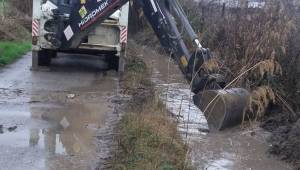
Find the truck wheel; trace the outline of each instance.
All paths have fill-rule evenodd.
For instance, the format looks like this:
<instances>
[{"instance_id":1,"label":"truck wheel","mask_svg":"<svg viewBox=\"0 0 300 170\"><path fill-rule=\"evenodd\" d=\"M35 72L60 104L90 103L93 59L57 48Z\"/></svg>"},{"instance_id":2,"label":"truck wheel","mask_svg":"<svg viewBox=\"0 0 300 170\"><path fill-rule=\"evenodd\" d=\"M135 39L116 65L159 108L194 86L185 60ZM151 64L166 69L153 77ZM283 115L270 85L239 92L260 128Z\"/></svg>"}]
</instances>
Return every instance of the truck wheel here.
<instances>
[{"instance_id":1,"label":"truck wheel","mask_svg":"<svg viewBox=\"0 0 300 170\"><path fill-rule=\"evenodd\" d=\"M50 55L53 55L53 52L49 50L42 50L38 52L38 65L41 66L49 66L51 64L51 60L52 56Z\"/></svg>"},{"instance_id":2,"label":"truck wheel","mask_svg":"<svg viewBox=\"0 0 300 170\"><path fill-rule=\"evenodd\" d=\"M118 65L119 57L115 56L108 55L110 56L106 56L105 59L108 64L110 69L114 69L114 70L118 71L118 67L119 63Z\"/></svg>"}]
</instances>

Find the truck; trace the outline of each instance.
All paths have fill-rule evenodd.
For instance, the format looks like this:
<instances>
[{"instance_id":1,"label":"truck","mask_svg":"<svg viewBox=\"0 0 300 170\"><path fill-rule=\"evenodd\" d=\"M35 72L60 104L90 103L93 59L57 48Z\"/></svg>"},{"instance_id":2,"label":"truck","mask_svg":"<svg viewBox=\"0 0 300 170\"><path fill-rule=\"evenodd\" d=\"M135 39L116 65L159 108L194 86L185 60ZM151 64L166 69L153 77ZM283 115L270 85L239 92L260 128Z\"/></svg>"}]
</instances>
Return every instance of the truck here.
<instances>
[{"instance_id":1,"label":"truck","mask_svg":"<svg viewBox=\"0 0 300 170\"><path fill-rule=\"evenodd\" d=\"M53 24L57 24L51 16L51 11L47 10L52 7L59 6L63 7L63 11L70 11L72 7L72 1L63 0L49 1L45 2L44 0L33 0L32 32L32 69L37 70L42 66L50 66L52 58L55 58L58 52L91 54L104 55L109 63L120 72L124 71L126 51L126 47L128 35L129 2L126 3L120 8L102 22L96 24L92 30L82 39L79 46L75 48L57 49L53 44L49 42L49 34L55 31L53 28ZM79 12L81 16L85 15L88 9L81 8ZM72 34L70 30L66 30L65 33L69 36Z\"/></svg>"}]
</instances>

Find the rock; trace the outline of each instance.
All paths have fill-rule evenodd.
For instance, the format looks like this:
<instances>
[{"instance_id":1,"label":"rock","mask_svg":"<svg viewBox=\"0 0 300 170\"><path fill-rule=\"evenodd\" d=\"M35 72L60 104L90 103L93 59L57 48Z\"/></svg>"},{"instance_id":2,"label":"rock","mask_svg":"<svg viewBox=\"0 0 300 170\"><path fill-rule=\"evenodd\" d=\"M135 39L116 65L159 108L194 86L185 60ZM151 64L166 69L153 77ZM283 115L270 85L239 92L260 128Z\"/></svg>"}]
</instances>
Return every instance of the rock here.
<instances>
[{"instance_id":1,"label":"rock","mask_svg":"<svg viewBox=\"0 0 300 170\"><path fill-rule=\"evenodd\" d=\"M74 94L68 94L67 97L69 99L73 99L77 96Z\"/></svg>"},{"instance_id":2,"label":"rock","mask_svg":"<svg viewBox=\"0 0 300 170\"><path fill-rule=\"evenodd\" d=\"M203 128L199 128L199 130L198 128L199 132L208 133L210 132L209 129Z\"/></svg>"},{"instance_id":3,"label":"rock","mask_svg":"<svg viewBox=\"0 0 300 170\"><path fill-rule=\"evenodd\" d=\"M69 121L65 118L67 117L65 117L60 121L60 125L65 129L69 127L70 125Z\"/></svg>"},{"instance_id":4,"label":"rock","mask_svg":"<svg viewBox=\"0 0 300 170\"><path fill-rule=\"evenodd\" d=\"M15 131L17 128L17 126L11 126L13 127L9 127L8 130L10 132Z\"/></svg>"}]
</instances>

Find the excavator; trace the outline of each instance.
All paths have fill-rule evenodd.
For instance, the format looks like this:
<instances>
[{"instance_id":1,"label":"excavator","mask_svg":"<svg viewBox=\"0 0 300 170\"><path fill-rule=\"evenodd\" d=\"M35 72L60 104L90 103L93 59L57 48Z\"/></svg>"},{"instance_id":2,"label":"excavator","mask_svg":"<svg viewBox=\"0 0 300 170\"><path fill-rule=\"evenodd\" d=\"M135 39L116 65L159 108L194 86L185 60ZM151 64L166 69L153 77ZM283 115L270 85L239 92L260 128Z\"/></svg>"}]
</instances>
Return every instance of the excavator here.
<instances>
[{"instance_id":1,"label":"excavator","mask_svg":"<svg viewBox=\"0 0 300 170\"><path fill-rule=\"evenodd\" d=\"M202 68L203 64L210 62L213 58L209 49L203 47L197 35L193 29L183 9L178 0L135 0L139 5L142 10L145 17L148 21L164 49L171 54L172 57L179 67L190 86L191 91L195 94L194 99L194 103L204 112L209 124L216 129L221 130L231 126L239 124L242 120L243 110L247 102L247 96L250 94L244 89L223 89L226 85L224 76L215 71L208 71ZM64 51L70 49L76 49L90 32L96 27L96 25L103 22L130 0L43 0L43 11L47 13L51 18L52 24L49 24L49 33L45 35L46 39L51 46L52 50L59 51ZM70 7L66 8L67 3Z\"/></svg>"}]
</instances>

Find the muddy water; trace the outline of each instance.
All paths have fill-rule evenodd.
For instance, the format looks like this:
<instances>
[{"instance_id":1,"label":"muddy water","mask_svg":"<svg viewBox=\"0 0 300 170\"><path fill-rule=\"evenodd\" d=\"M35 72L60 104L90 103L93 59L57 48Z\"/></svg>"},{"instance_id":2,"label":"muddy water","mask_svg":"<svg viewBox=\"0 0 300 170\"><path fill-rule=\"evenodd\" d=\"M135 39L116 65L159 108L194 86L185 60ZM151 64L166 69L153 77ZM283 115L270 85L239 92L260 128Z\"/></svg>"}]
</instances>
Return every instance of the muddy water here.
<instances>
[{"instance_id":1,"label":"muddy water","mask_svg":"<svg viewBox=\"0 0 300 170\"><path fill-rule=\"evenodd\" d=\"M49 70L34 72L30 71L31 56L28 54L17 62L0 70L0 125L3 125L4 132L0 136L0 169L14 170L57 169L76 169L80 170L89 169L95 169L99 164L100 159L105 159L109 156L106 144L102 149L99 145L100 133L101 129L107 129L107 125L109 121L113 121L115 113L115 105L112 101L117 92L118 80L117 75L114 71L106 72L102 69L107 67L99 58L77 56L70 59L70 56L62 55L57 58ZM10 131L6 128L17 126L15 130Z\"/></svg>"},{"instance_id":2,"label":"muddy water","mask_svg":"<svg viewBox=\"0 0 300 170\"><path fill-rule=\"evenodd\" d=\"M238 127L224 131L219 133L215 132L208 133L208 127L207 122L202 112L198 108L193 105L191 92L181 73L174 63L166 56L158 54L152 50L148 49L145 46L140 52L151 69L153 75L152 79L157 88L161 93L161 99L165 102L168 109L179 118L179 130L184 140L189 144L190 148L189 156L193 166L200 170L205 169L239 170L243 169L268 170L274 170L293 169L287 165L273 158L268 157L266 153L268 146L265 139L270 135L258 128L250 130L242 130Z\"/></svg>"}]
</instances>

